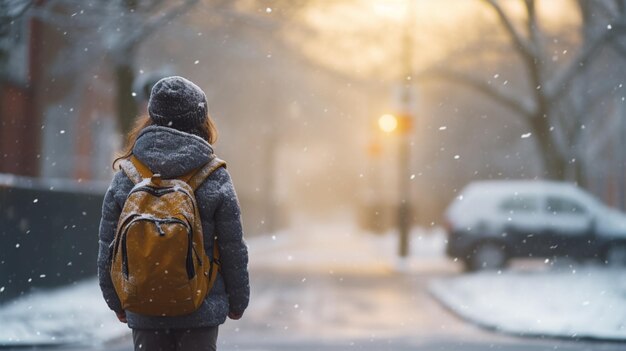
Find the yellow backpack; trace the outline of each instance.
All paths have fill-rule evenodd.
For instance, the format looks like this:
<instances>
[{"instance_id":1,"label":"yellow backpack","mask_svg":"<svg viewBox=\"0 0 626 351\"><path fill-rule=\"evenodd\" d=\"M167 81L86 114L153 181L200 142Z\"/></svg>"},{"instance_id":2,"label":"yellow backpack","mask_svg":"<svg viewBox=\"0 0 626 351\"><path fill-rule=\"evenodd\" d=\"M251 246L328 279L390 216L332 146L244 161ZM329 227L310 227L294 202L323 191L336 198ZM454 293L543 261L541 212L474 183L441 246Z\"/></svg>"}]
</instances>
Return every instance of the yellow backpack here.
<instances>
[{"instance_id":1,"label":"yellow backpack","mask_svg":"<svg viewBox=\"0 0 626 351\"><path fill-rule=\"evenodd\" d=\"M118 224L115 237L110 247L111 268L110 272L113 283L123 309L140 314L152 316L174 316L188 314L199 308L215 281L219 267L219 252L215 241L212 260L205 253L200 216L194 193L198 186L214 171L220 167L225 166L225 162L215 157L205 165L177 179L161 179L160 174L153 174L150 169L133 156L121 163L121 168L135 185L130 192L123 207Z\"/></svg>"}]
</instances>

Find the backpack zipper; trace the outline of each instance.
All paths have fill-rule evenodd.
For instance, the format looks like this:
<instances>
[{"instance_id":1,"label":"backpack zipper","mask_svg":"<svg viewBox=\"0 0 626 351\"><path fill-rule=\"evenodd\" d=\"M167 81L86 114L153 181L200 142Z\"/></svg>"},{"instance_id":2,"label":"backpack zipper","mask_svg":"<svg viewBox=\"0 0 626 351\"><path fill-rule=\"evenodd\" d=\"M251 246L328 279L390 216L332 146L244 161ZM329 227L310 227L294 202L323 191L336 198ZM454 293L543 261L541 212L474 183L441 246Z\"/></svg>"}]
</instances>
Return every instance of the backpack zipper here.
<instances>
[{"instance_id":1,"label":"backpack zipper","mask_svg":"<svg viewBox=\"0 0 626 351\"><path fill-rule=\"evenodd\" d=\"M154 196L158 197L174 192L180 192L184 194L191 199L192 209L195 214L196 209L195 206L195 199L189 192L184 189L179 187L177 188L172 187L162 188L157 188L145 185L134 189L127 195L127 199L132 194L138 192L144 191L149 193Z\"/></svg>"},{"instance_id":2,"label":"backpack zipper","mask_svg":"<svg viewBox=\"0 0 626 351\"><path fill-rule=\"evenodd\" d=\"M134 218L127 223L121 239L122 253L122 271L127 280L129 277L129 270L127 248L127 235L131 225L136 222L143 221L153 222L157 228L160 236L165 236L165 234L160 226L161 223L176 223L184 225L188 233L188 239L187 266L188 277L191 279L195 276L195 272L191 255L192 241L192 229L188 222L182 220L177 218L165 218L163 219L151 217L144 217L139 215L135 215Z\"/></svg>"}]
</instances>

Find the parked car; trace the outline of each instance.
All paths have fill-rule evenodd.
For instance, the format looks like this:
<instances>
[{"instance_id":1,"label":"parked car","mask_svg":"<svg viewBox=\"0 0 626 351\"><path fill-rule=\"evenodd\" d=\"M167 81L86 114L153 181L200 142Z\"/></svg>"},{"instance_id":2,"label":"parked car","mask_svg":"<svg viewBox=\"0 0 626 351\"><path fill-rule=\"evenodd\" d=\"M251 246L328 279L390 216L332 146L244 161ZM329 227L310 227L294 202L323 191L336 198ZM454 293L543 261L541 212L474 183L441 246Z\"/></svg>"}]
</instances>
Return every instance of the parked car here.
<instances>
[{"instance_id":1,"label":"parked car","mask_svg":"<svg viewBox=\"0 0 626 351\"><path fill-rule=\"evenodd\" d=\"M549 181L521 181L483 181L471 183L451 203L445 214L448 239L446 252L448 256L461 260L468 270L504 267L511 258L526 257L546 258L563 257L582 259L595 258L607 264L626 264L626 215L601 203L586 192L572 184Z\"/></svg>"}]
</instances>

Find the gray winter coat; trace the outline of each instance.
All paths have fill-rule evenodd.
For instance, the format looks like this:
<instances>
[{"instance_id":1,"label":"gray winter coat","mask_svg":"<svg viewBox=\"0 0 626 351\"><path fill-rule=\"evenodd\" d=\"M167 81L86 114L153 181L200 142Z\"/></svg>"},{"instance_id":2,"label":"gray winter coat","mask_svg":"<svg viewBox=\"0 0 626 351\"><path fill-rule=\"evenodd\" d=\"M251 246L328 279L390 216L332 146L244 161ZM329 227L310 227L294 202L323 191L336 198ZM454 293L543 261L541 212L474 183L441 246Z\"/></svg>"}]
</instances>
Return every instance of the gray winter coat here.
<instances>
[{"instance_id":1,"label":"gray winter coat","mask_svg":"<svg viewBox=\"0 0 626 351\"><path fill-rule=\"evenodd\" d=\"M203 231L205 249L211 258L214 241L216 235L222 263L221 269L214 286L199 309L189 315L173 317L153 317L127 312L128 325L132 328L142 329L181 328L191 328L220 325L224 322L229 312L242 313L247 307L249 298L248 253L243 237L239 203L229 174L225 168L221 167L213 173L200 185L195 194L199 208ZM140 132L132 153L155 173L160 173L163 178L176 178L207 163L213 153L212 147L204 140L196 136L170 128L159 126L149 126ZM122 312L121 304L113 286L109 272L109 245L113 241L120 214L126 198L135 184L120 170L114 176L104 198L99 234L98 276L101 289L108 306L114 311Z\"/></svg>"}]
</instances>

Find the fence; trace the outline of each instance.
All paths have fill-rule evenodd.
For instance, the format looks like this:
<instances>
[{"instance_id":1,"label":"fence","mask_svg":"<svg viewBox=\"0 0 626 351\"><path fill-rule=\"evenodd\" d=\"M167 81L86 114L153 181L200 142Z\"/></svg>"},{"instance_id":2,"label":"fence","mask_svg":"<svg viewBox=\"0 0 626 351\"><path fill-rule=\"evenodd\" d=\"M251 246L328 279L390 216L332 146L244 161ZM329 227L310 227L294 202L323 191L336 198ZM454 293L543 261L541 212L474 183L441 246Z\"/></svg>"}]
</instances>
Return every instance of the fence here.
<instances>
[{"instance_id":1,"label":"fence","mask_svg":"<svg viewBox=\"0 0 626 351\"><path fill-rule=\"evenodd\" d=\"M6 175L0 175L0 303L37 289L69 284L83 278L95 275L97 270L96 263L98 247L98 229L103 197L107 184L91 182L87 183L63 180L44 180Z\"/></svg>"}]
</instances>

